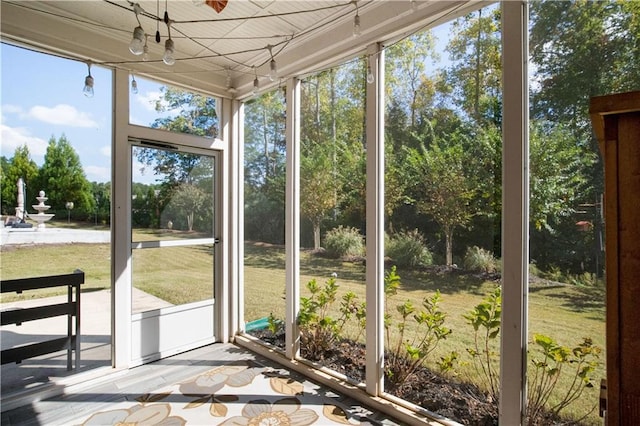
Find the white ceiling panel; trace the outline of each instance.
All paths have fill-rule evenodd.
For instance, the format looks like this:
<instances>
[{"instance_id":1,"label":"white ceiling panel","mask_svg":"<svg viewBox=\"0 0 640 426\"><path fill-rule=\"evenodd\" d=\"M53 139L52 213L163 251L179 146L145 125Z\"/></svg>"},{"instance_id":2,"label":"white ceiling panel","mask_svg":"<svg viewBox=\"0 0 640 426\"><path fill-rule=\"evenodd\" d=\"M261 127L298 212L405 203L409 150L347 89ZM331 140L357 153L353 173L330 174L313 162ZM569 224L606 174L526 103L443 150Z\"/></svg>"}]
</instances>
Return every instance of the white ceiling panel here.
<instances>
[{"instance_id":1,"label":"white ceiling panel","mask_svg":"<svg viewBox=\"0 0 640 426\"><path fill-rule=\"evenodd\" d=\"M168 32L164 21L165 1L138 0L144 12L138 17L147 36L150 59L145 61L129 52L128 46L137 23L132 2L125 0L55 0L43 1L1 0L0 5L0 31L3 41L53 53L81 61L90 61L108 67L125 69L151 78L156 78L216 95L244 97L250 95L255 72L259 77L263 87L280 83L266 80L270 56L266 46L272 46L281 79L311 71L362 53L368 44L386 41L390 37L397 37L445 15L450 19L487 3L477 0L444 1L440 0L418 0L419 10L411 12L409 0L358 0L358 7L363 27L363 36L354 39L351 35L356 6L349 0L229 0L225 9L220 13L205 5L196 6L192 0L170 0L166 2L172 26L171 33L175 46L176 63L170 67L161 61ZM235 91L226 87L227 69L231 70ZM161 34L161 44L155 42L156 26Z\"/></svg>"}]
</instances>

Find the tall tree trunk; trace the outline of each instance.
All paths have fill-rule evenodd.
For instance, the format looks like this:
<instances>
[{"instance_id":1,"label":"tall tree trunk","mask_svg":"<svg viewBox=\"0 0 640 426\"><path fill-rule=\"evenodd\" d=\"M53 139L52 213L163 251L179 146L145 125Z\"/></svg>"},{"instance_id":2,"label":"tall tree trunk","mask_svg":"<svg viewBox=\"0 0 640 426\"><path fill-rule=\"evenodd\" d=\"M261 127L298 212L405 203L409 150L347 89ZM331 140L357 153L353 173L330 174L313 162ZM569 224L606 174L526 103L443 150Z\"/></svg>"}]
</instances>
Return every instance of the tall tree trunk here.
<instances>
[{"instance_id":1,"label":"tall tree trunk","mask_svg":"<svg viewBox=\"0 0 640 426\"><path fill-rule=\"evenodd\" d=\"M337 156L336 152L337 132L336 107L335 78L335 71L333 68L330 72L331 80L331 104L332 138L332 158L333 174L334 184L337 180ZM337 221L337 207L338 201L337 184L334 187L334 200L333 219Z\"/></svg>"},{"instance_id":2,"label":"tall tree trunk","mask_svg":"<svg viewBox=\"0 0 640 426\"><path fill-rule=\"evenodd\" d=\"M453 264L452 259L452 246L453 232L453 228L451 227L446 227L444 231L445 231L445 235L446 255L446 264L447 266L451 266Z\"/></svg>"},{"instance_id":3,"label":"tall tree trunk","mask_svg":"<svg viewBox=\"0 0 640 426\"><path fill-rule=\"evenodd\" d=\"M313 223L314 244L314 250L318 250L320 247L320 223Z\"/></svg>"},{"instance_id":4,"label":"tall tree trunk","mask_svg":"<svg viewBox=\"0 0 640 426\"><path fill-rule=\"evenodd\" d=\"M194 214L192 211L191 213L187 214L187 220L188 230L190 233L193 229L193 226Z\"/></svg>"},{"instance_id":5,"label":"tall tree trunk","mask_svg":"<svg viewBox=\"0 0 640 426\"><path fill-rule=\"evenodd\" d=\"M264 154L265 168L264 173L265 183L269 175L269 160L268 137L268 128L267 115L267 111L264 106L262 109L262 117L263 121L262 125L263 129Z\"/></svg>"},{"instance_id":6,"label":"tall tree trunk","mask_svg":"<svg viewBox=\"0 0 640 426\"><path fill-rule=\"evenodd\" d=\"M474 115L476 122L480 123L480 108L479 104L480 90L480 75L481 71L480 67L481 61L481 31L482 13L481 9L477 12L479 13L478 22L476 46L476 59L475 82L474 107Z\"/></svg>"}]
</instances>

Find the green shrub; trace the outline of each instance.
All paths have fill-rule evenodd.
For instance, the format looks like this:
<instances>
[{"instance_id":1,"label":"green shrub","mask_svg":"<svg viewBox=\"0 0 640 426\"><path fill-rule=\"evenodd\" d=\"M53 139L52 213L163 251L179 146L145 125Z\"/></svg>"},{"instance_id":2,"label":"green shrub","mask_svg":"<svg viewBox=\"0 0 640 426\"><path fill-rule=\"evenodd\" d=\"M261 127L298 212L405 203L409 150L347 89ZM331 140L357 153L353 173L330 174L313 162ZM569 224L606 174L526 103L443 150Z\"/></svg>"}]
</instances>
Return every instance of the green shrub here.
<instances>
[{"instance_id":1,"label":"green shrub","mask_svg":"<svg viewBox=\"0 0 640 426\"><path fill-rule=\"evenodd\" d=\"M528 424L544 424L545 411L549 410L558 417L561 411L573 402L580 399L585 388L589 388L594 386L592 374L599 363L601 348L593 344L592 339L584 338L582 342L573 348L559 345L553 338L540 334L534 334L535 353L529 357L534 368L529 369L529 378L527 416ZM571 384L567 390L560 392L556 387L564 370L571 378ZM552 405L551 400L554 393L557 401Z\"/></svg>"},{"instance_id":2,"label":"green shrub","mask_svg":"<svg viewBox=\"0 0 640 426\"><path fill-rule=\"evenodd\" d=\"M579 287L594 287L598 285L598 280L595 274L587 272L583 272L585 273L574 275L567 275L566 282Z\"/></svg>"},{"instance_id":3,"label":"green shrub","mask_svg":"<svg viewBox=\"0 0 640 426\"><path fill-rule=\"evenodd\" d=\"M496 287L492 293L486 297L468 313L463 316L474 329L474 336L473 345L466 349L472 360L472 365L492 400L498 401L499 395L499 371L500 341L499 337L501 325L501 311L502 303L500 287Z\"/></svg>"},{"instance_id":4,"label":"green shrub","mask_svg":"<svg viewBox=\"0 0 640 426\"><path fill-rule=\"evenodd\" d=\"M331 306L336 302L339 287L335 277L330 277L322 288L314 278L307 283L307 288L311 294L309 297L301 297L298 318L301 345L310 360L321 360L325 354L333 348L335 344L343 338L342 333L347 322L354 318L358 321L358 338L364 333L366 322L366 304L358 302L356 294L350 291L343 295L339 310L340 315L336 318L330 315Z\"/></svg>"},{"instance_id":5,"label":"green shrub","mask_svg":"<svg viewBox=\"0 0 640 426\"><path fill-rule=\"evenodd\" d=\"M544 273L544 278L548 279L549 280L559 282L563 282L565 278L563 273L560 268L554 265L552 265L547 272Z\"/></svg>"},{"instance_id":6,"label":"green shrub","mask_svg":"<svg viewBox=\"0 0 640 426\"><path fill-rule=\"evenodd\" d=\"M403 383L420 369L428 357L437 347L439 343L452 333L452 330L444 326L446 313L439 309L439 305L442 299L439 290L432 297L425 297L422 302L422 307L415 307L410 300L396 306L396 310L401 316L401 320L395 321L389 311L390 299L395 296L400 285L400 277L396 272L395 266L385 274L385 307L384 324L386 336L387 357L385 361L385 373L389 384L392 389ZM442 359L441 368L449 371L452 367L458 354L453 353ZM416 323L414 327L407 327L410 320ZM393 334L391 330L396 330L398 334Z\"/></svg>"},{"instance_id":7,"label":"green shrub","mask_svg":"<svg viewBox=\"0 0 640 426\"><path fill-rule=\"evenodd\" d=\"M434 261L431 253L426 246L423 236L422 236L417 229L412 231L402 231L390 237L386 246L386 255L391 258L396 265L410 267L431 265Z\"/></svg>"},{"instance_id":8,"label":"green shrub","mask_svg":"<svg viewBox=\"0 0 640 426\"><path fill-rule=\"evenodd\" d=\"M333 258L338 258L356 256L362 256L364 252L364 247L363 238L358 229L354 228L340 226L331 230L325 235L324 247L328 255Z\"/></svg>"},{"instance_id":9,"label":"green shrub","mask_svg":"<svg viewBox=\"0 0 640 426\"><path fill-rule=\"evenodd\" d=\"M487 273L493 273L498 271L498 262L490 251L484 249L476 246L467 248L463 263L466 270Z\"/></svg>"},{"instance_id":10,"label":"green shrub","mask_svg":"<svg viewBox=\"0 0 640 426\"><path fill-rule=\"evenodd\" d=\"M543 273L534 262L533 262L529 264L529 274L532 276L538 277L542 277Z\"/></svg>"}]
</instances>

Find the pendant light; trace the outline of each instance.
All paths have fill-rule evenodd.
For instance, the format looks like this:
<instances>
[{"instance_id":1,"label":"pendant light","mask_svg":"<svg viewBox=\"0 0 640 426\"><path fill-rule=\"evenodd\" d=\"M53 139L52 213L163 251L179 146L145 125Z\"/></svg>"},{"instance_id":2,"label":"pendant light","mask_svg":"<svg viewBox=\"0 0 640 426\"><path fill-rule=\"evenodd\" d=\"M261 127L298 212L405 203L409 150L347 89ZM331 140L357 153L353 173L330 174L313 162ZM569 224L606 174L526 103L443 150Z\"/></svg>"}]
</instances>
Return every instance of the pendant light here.
<instances>
[{"instance_id":1,"label":"pendant light","mask_svg":"<svg viewBox=\"0 0 640 426\"><path fill-rule=\"evenodd\" d=\"M166 9L166 1L165 4L164 21L167 26L168 34L168 38L165 42L165 51L163 57L163 62L167 65L171 66L175 64L174 49L174 43L171 37L171 26L173 21L169 17L168 12Z\"/></svg>"},{"instance_id":2,"label":"pendant light","mask_svg":"<svg viewBox=\"0 0 640 426\"><path fill-rule=\"evenodd\" d=\"M173 40L169 37L165 42L165 51L163 57L163 62L167 65L171 66L175 64L174 49L174 44Z\"/></svg>"},{"instance_id":3,"label":"pendant light","mask_svg":"<svg viewBox=\"0 0 640 426\"><path fill-rule=\"evenodd\" d=\"M353 31L353 36L356 37L360 36L361 34L360 18L359 13L358 7L357 0L354 0L354 4L356 9L356 15L354 16Z\"/></svg>"},{"instance_id":4,"label":"pendant light","mask_svg":"<svg viewBox=\"0 0 640 426\"><path fill-rule=\"evenodd\" d=\"M136 94L138 94L138 87L136 79L135 81L135 77L132 73L131 89L131 93Z\"/></svg>"},{"instance_id":5,"label":"pendant light","mask_svg":"<svg viewBox=\"0 0 640 426\"><path fill-rule=\"evenodd\" d=\"M259 80L257 74L257 70L256 72L255 66L253 66L255 77L253 83L253 94L256 95L258 94L259 88Z\"/></svg>"},{"instance_id":6,"label":"pendant light","mask_svg":"<svg viewBox=\"0 0 640 426\"><path fill-rule=\"evenodd\" d=\"M271 58L270 63L270 70L269 77L270 81L274 81L278 79L277 70L277 65L272 52L272 46L268 44L267 48L269 52Z\"/></svg>"},{"instance_id":7,"label":"pendant light","mask_svg":"<svg viewBox=\"0 0 640 426\"><path fill-rule=\"evenodd\" d=\"M146 38L145 33L142 27L138 16L142 9L138 3L133 4L133 8L138 25L134 30L132 39L129 45L129 49L131 53L138 56L144 53L144 49L145 39Z\"/></svg>"},{"instance_id":8,"label":"pendant light","mask_svg":"<svg viewBox=\"0 0 640 426\"><path fill-rule=\"evenodd\" d=\"M143 53L142 60L144 61L148 61L149 59L149 49L147 43L147 38L145 35L145 40L143 48Z\"/></svg>"},{"instance_id":9,"label":"pendant light","mask_svg":"<svg viewBox=\"0 0 640 426\"><path fill-rule=\"evenodd\" d=\"M87 62L88 71L88 75L85 78L85 82L83 92L85 96L90 98L94 96L94 79L91 75L91 62Z\"/></svg>"}]
</instances>

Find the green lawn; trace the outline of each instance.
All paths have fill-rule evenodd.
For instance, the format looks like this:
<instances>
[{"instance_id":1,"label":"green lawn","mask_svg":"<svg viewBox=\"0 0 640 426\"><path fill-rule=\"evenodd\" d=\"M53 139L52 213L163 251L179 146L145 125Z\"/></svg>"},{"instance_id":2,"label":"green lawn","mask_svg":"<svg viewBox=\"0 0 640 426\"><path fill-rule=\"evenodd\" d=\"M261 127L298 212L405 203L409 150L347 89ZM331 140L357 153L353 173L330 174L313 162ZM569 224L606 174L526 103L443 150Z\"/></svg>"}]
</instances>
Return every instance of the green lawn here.
<instances>
[{"instance_id":1,"label":"green lawn","mask_svg":"<svg viewBox=\"0 0 640 426\"><path fill-rule=\"evenodd\" d=\"M547 334L563 345L572 346L580 342L582 337L591 337L597 345L604 348L604 306L602 294L594 295L573 286L553 285L541 282L531 287L529 297L529 332ZM465 361L466 349L472 342L472 329L462 317L486 296L498 283L465 274L441 274L424 271L401 270L397 272L402 278L402 287L391 303L391 310L395 312L395 305L410 299L418 307L424 298L439 290L442 294L441 308L448 314L446 325L454 331L434 354L432 361L455 349ZM138 259L134 258L134 269L141 278L137 286L156 296L176 304L211 297L211 289L212 259L210 248L197 246L166 249L142 250ZM110 288L110 248L108 244L67 244L14 247L2 246L0 272L2 279L68 273L81 268L86 274L84 291ZM284 317L284 289L285 285L284 248L261 244L246 243L245 248L245 320L249 321L273 314L280 318ZM348 291L353 291L364 301L365 279L364 264L335 261L301 252L301 272L302 284L315 277L321 285L335 272L340 286L338 298ZM573 415L579 417L587 413L598 403L598 389L592 389L571 407ZM54 291L47 291L37 295L3 295L2 303L22 298L54 295ZM471 370L462 366L459 375L464 378L478 377ZM600 424L596 411L585 420L585 424ZM604 376L604 352L601 358L602 364L595 374L597 381ZM301 294L308 295L304 287Z\"/></svg>"},{"instance_id":2,"label":"green lawn","mask_svg":"<svg viewBox=\"0 0 640 426\"><path fill-rule=\"evenodd\" d=\"M581 342L583 337L591 337L596 345L605 348L605 314L603 293L594 294L572 286L554 284L540 280L530 286L529 301L529 336L538 333L550 336L560 344L572 348ZM431 364L452 351L458 352L463 365L469 361L466 349L473 343L473 330L463 317L499 284L468 274L444 274L425 271L397 270L402 279L402 287L391 302L390 312L395 313L395 306L409 299L416 306L420 306L422 300L439 290L442 295L441 309L447 313L446 326L452 329L452 333L433 355ZM245 247L245 320L250 321L273 314L280 318L284 317L284 289L285 285L284 248L247 243ZM364 300L365 288L365 269L363 265L337 261L315 256L304 250L301 254L301 280L303 284L314 277L322 285L333 273L337 273L340 288L332 315L337 317L340 297L349 290L355 292L360 300ZM577 419L591 413L582 423L587 424L601 424L597 411L592 411L598 403L598 386L600 378L605 378L604 351L600 358L601 364L593 376L596 380L596 388L586 390L580 400L564 411ZM478 376L469 366L458 365L459 377L477 382ZM409 325L406 335L411 336L413 324ZM301 288L302 296L308 296L307 288ZM566 370L564 384L571 377Z\"/></svg>"}]
</instances>

